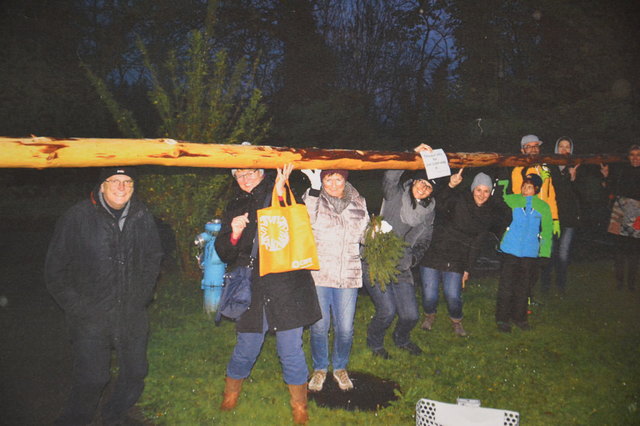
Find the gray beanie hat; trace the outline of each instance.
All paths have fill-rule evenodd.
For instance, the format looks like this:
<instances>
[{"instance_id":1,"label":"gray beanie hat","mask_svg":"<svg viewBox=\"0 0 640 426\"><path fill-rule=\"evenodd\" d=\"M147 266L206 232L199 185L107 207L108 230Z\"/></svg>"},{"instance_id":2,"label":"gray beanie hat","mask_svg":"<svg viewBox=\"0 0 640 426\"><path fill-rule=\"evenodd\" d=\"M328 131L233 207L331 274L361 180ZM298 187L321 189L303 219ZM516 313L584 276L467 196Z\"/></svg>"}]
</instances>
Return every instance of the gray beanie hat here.
<instances>
[{"instance_id":1,"label":"gray beanie hat","mask_svg":"<svg viewBox=\"0 0 640 426\"><path fill-rule=\"evenodd\" d=\"M473 192L476 187L481 185L487 187L491 189L493 185L493 181L492 181L491 177L486 174L481 172L482 173L479 173L475 176L471 185L471 191Z\"/></svg>"}]
</instances>

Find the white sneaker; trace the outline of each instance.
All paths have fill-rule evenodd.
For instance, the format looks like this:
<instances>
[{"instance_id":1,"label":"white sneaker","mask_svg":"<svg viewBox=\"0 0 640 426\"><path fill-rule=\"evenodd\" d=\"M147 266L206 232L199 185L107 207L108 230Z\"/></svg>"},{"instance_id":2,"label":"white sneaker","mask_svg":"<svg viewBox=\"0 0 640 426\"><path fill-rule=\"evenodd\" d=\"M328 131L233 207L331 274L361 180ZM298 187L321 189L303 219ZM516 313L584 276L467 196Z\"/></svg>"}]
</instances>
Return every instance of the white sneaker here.
<instances>
[{"instance_id":1,"label":"white sneaker","mask_svg":"<svg viewBox=\"0 0 640 426\"><path fill-rule=\"evenodd\" d=\"M333 373L334 380L336 381L340 389L344 391L352 389L354 387L352 382L349 377L346 369L340 369L338 370L334 370Z\"/></svg>"},{"instance_id":2,"label":"white sneaker","mask_svg":"<svg viewBox=\"0 0 640 426\"><path fill-rule=\"evenodd\" d=\"M326 378L327 372L322 370L315 370L312 375L310 381L309 379L308 390L317 392L321 391Z\"/></svg>"}]
</instances>

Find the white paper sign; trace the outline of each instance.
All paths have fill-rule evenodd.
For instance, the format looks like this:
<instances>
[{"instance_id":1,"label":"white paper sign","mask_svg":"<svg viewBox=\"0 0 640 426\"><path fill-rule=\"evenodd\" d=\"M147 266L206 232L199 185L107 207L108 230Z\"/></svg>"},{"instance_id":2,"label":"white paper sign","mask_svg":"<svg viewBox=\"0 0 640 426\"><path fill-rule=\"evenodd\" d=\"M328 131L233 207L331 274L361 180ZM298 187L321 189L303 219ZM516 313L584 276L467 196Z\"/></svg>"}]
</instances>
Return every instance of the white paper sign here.
<instances>
[{"instance_id":1,"label":"white paper sign","mask_svg":"<svg viewBox=\"0 0 640 426\"><path fill-rule=\"evenodd\" d=\"M443 149L435 149L431 152L423 151L420 153L424 163L428 179L434 179L445 176L450 176L451 172L448 164L448 160Z\"/></svg>"}]
</instances>

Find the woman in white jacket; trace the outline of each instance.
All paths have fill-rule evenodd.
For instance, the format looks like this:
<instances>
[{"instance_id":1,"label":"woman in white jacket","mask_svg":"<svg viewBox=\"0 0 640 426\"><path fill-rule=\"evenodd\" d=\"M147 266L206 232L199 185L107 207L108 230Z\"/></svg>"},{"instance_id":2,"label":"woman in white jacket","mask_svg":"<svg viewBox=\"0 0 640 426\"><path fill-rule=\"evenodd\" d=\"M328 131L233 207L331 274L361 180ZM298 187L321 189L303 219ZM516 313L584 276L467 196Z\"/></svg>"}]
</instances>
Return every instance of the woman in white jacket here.
<instances>
[{"instance_id":1,"label":"woman in white jacket","mask_svg":"<svg viewBox=\"0 0 640 426\"><path fill-rule=\"evenodd\" d=\"M325 381L329 365L328 334L333 318L334 336L333 352L331 357L334 379L342 391L354 388L346 369L349 359L353 337L353 324L358 290L362 285L362 268L360 256L360 247L369 219L365 200L347 180L348 170L302 170L311 180L311 188L307 190L303 197L308 210L317 247L320 269L312 272L323 318L311 326L311 348L314 371L309 382L309 390L320 391Z\"/></svg>"}]
</instances>

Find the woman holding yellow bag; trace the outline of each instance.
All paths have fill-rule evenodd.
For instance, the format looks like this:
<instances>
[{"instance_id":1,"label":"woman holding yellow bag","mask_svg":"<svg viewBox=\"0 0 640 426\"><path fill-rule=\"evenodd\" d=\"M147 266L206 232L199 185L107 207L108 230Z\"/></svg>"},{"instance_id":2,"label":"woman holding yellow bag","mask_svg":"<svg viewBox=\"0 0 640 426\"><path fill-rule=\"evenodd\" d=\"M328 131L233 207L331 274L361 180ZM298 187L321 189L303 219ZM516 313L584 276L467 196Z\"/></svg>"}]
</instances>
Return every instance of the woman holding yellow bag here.
<instances>
[{"instance_id":1,"label":"woman holding yellow bag","mask_svg":"<svg viewBox=\"0 0 640 426\"><path fill-rule=\"evenodd\" d=\"M325 381L329 365L328 334L333 318L334 336L334 346L332 356L333 376L340 389L347 390L354 388L346 369L349 359L353 338L353 324L358 290L362 285L362 266L360 256L360 247L369 219L365 200L347 180L348 170L302 170L310 180L312 186L303 196L310 218L320 263L320 270L311 272L314 280L323 317L310 327L311 339L311 348L314 371L309 382L309 390L320 391Z\"/></svg>"},{"instance_id":2,"label":"woman holding yellow bag","mask_svg":"<svg viewBox=\"0 0 640 426\"><path fill-rule=\"evenodd\" d=\"M275 332L277 349L283 372L283 379L289 386L294 423L305 423L307 419L307 381L308 373L302 339L303 327L315 323L321 315L317 297L309 271L305 270L267 274L260 277L257 266L253 271L251 305L238 319L236 324L237 340L231 359L227 365L225 390L221 410L231 410L236 406L244 378L248 377L261 350L265 335L268 330ZM252 252L257 231L257 210L271 203L274 181L266 175L263 169L235 169L231 171L239 187L233 199L228 203L222 222L222 227L215 241L215 248L220 257L226 264L229 272L239 267L258 264L258 259L252 259ZM285 185L292 170L292 164L277 170L275 188L278 196L282 197L285 192Z\"/></svg>"}]
</instances>

